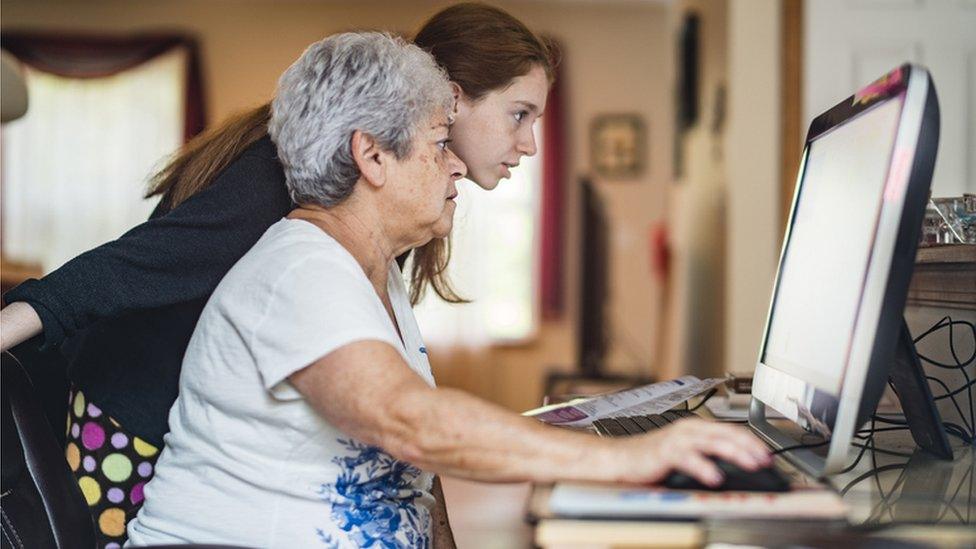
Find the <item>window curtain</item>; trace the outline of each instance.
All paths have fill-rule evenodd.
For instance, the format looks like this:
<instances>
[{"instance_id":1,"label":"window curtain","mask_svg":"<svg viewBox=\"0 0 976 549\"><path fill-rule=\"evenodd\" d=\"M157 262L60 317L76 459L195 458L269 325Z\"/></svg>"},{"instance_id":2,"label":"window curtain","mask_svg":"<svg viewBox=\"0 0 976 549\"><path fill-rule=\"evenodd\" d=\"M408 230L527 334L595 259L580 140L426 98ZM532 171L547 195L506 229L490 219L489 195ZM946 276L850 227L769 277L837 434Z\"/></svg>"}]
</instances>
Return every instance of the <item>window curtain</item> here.
<instances>
[{"instance_id":1,"label":"window curtain","mask_svg":"<svg viewBox=\"0 0 976 549\"><path fill-rule=\"evenodd\" d=\"M3 258L37 266L46 273L79 253L119 236L128 228L145 220L156 201L143 199L147 180L183 142L204 128L204 113L196 49L192 40L178 36L145 36L122 38L55 36L9 33L2 36L3 46L24 62L30 98L26 116L3 127Z\"/></svg>"},{"instance_id":2,"label":"window curtain","mask_svg":"<svg viewBox=\"0 0 976 549\"><path fill-rule=\"evenodd\" d=\"M103 36L72 34L54 34L19 31L5 31L0 37L0 45L26 65L42 72L68 78L79 79L104 78L128 70L175 49L183 49L186 53L184 101L184 141L188 140L203 130L207 122L202 87L199 48L194 37L180 34L143 34L128 36Z\"/></svg>"},{"instance_id":3,"label":"window curtain","mask_svg":"<svg viewBox=\"0 0 976 549\"><path fill-rule=\"evenodd\" d=\"M564 309L563 258L564 226L565 166L566 154L565 141L563 76L560 64L556 66L556 77L548 95L546 109L543 117L542 172L539 283L541 316L543 320L555 320L562 315Z\"/></svg>"}]
</instances>

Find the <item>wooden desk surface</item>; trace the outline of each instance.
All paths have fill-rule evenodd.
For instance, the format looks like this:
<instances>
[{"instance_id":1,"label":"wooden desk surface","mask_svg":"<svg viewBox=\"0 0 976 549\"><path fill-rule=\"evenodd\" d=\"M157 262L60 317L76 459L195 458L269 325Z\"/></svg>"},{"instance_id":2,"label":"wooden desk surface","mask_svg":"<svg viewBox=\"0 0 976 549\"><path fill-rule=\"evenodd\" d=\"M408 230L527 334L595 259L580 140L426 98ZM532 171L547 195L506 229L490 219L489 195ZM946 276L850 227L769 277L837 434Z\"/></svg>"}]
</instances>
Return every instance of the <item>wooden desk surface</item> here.
<instances>
[{"instance_id":1,"label":"wooden desk surface","mask_svg":"<svg viewBox=\"0 0 976 549\"><path fill-rule=\"evenodd\" d=\"M868 451L851 471L826 479L830 486L842 496L851 509L846 521L822 522L804 522L776 520L726 520L718 519L682 522L650 520L574 520L546 515L549 486L537 486L529 498L529 520L535 522L535 544L547 548L616 547L699 547L712 543L730 543L760 545L783 543L808 543L817 546L845 547L883 539L922 542L940 547L976 548L976 448L954 440L955 459L950 462L934 459L917 450L906 432L877 433L875 440L879 448L911 455L911 457ZM796 474L795 468L785 467L790 475Z\"/></svg>"}]
</instances>

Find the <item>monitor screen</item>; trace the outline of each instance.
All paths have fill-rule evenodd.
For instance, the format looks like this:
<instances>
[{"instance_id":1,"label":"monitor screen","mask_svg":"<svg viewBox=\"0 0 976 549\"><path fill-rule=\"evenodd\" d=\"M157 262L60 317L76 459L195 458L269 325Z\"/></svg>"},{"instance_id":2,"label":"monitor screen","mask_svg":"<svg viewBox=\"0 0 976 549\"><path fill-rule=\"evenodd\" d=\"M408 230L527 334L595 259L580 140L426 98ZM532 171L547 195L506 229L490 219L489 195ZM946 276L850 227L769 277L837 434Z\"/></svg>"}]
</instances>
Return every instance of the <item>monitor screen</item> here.
<instances>
[{"instance_id":1,"label":"monitor screen","mask_svg":"<svg viewBox=\"0 0 976 549\"><path fill-rule=\"evenodd\" d=\"M930 77L925 68L905 63L815 118L810 124L792 208L753 381L749 420L751 428L777 447L797 447L787 457L815 476L842 467L855 432L873 413L892 372L892 364L906 333L903 315L938 144L939 119L938 102ZM823 437L823 443L810 449L800 449L810 431ZM912 368L901 369L911 387L918 381ZM783 415L787 420L767 420L767 407Z\"/></svg>"},{"instance_id":2,"label":"monitor screen","mask_svg":"<svg viewBox=\"0 0 976 549\"><path fill-rule=\"evenodd\" d=\"M882 191L888 173L902 102L897 97L880 104L812 141L809 146L788 244L782 260L779 280L770 317L766 343L761 361L768 366L803 380L828 394L839 395L849 353L882 203Z\"/></svg>"}]
</instances>

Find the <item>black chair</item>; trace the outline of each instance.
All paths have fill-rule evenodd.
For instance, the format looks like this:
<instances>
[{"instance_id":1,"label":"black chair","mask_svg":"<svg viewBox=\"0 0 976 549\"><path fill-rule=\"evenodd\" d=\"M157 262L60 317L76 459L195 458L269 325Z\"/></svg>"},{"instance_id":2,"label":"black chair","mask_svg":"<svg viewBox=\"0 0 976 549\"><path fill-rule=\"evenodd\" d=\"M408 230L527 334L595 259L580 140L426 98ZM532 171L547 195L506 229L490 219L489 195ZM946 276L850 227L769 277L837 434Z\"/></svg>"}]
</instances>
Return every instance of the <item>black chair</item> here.
<instances>
[{"instance_id":1,"label":"black chair","mask_svg":"<svg viewBox=\"0 0 976 549\"><path fill-rule=\"evenodd\" d=\"M21 363L12 354L4 352L0 361L0 392L2 396L2 428L0 446L2 477L2 495L0 499L0 545L3 549L44 548L69 549L95 547L95 530L86 502L69 468L62 448L37 400L30 378ZM246 549L238 547L207 545L154 546L154 549Z\"/></svg>"}]
</instances>

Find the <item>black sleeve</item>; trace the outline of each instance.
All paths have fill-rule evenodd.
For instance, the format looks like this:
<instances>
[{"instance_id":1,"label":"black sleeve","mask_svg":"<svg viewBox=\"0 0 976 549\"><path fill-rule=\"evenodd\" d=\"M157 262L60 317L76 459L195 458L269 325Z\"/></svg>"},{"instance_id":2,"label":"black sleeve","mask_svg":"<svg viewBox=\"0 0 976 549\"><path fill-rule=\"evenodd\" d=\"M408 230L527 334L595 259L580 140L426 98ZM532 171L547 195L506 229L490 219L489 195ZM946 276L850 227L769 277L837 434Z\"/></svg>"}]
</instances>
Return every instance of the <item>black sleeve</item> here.
<instances>
[{"instance_id":1,"label":"black sleeve","mask_svg":"<svg viewBox=\"0 0 976 549\"><path fill-rule=\"evenodd\" d=\"M43 321L45 349L59 344L67 337L99 320L124 314L208 297L224 275L270 226L288 213L292 207L281 166L275 159L246 152L217 177L212 184L171 211L135 227L117 239L82 254L39 280L28 280L5 294L5 302L23 301L31 304Z\"/></svg>"}]
</instances>

